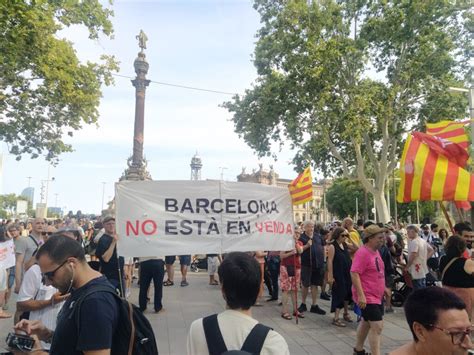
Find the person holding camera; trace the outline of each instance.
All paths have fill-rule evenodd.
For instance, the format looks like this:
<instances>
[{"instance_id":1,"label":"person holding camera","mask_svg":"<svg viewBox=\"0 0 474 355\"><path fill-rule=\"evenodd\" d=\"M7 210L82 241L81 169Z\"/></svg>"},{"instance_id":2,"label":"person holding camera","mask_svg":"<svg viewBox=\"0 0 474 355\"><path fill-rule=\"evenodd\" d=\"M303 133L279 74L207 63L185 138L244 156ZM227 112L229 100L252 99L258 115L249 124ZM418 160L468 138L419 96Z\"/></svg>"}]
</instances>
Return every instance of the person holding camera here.
<instances>
[{"instance_id":1,"label":"person holding camera","mask_svg":"<svg viewBox=\"0 0 474 355\"><path fill-rule=\"evenodd\" d=\"M114 333L119 326L119 309L115 297L112 293L99 290L91 293L92 289L105 286L114 289L105 276L94 270L88 265L82 245L67 236L57 234L50 237L38 251L36 257L43 276L44 282L57 288L62 295L71 293L58 315L55 332L49 329L39 320L22 320L14 326L16 332L24 332L30 336L34 335L40 340L51 343L50 354L84 355L110 355ZM35 354L42 355L48 352L42 352L36 343ZM79 299L82 304L79 309L75 309Z\"/></svg>"}]
</instances>

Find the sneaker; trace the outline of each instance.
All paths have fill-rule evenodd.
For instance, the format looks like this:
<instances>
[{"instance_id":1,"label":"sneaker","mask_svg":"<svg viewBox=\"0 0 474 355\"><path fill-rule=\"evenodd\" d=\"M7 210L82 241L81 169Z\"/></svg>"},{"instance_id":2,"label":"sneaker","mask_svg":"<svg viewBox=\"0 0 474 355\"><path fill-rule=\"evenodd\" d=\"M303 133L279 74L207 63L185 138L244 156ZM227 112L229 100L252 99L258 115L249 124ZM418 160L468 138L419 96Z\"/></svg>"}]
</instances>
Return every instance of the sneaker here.
<instances>
[{"instance_id":1,"label":"sneaker","mask_svg":"<svg viewBox=\"0 0 474 355\"><path fill-rule=\"evenodd\" d=\"M370 355L364 350L366 349L364 349L360 351L357 351L354 347L353 351L353 355Z\"/></svg>"},{"instance_id":2,"label":"sneaker","mask_svg":"<svg viewBox=\"0 0 474 355\"><path fill-rule=\"evenodd\" d=\"M315 313L321 315L325 315L326 313L327 312L323 310L317 305L312 305L310 311L311 313Z\"/></svg>"},{"instance_id":3,"label":"sneaker","mask_svg":"<svg viewBox=\"0 0 474 355\"><path fill-rule=\"evenodd\" d=\"M389 308L385 308L385 313L394 313L394 309L391 307Z\"/></svg>"},{"instance_id":4,"label":"sneaker","mask_svg":"<svg viewBox=\"0 0 474 355\"><path fill-rule=\"evenodd\" d=\"M321 299L329 301L331 299L330 295L325 292L322 292L320 296Z\"/></svg>"},{"instance_id":5,"label":"sneaker","mask_svg":"<svg viewBox=\"0 0 474 355\"><path fill-rule=\"evenodd\" d=\"M298 312L302 313L306 311L307 311L307 309L306 304L302 303L301 303L300 307L297 308Z\"/></svg>"}]
</instances>

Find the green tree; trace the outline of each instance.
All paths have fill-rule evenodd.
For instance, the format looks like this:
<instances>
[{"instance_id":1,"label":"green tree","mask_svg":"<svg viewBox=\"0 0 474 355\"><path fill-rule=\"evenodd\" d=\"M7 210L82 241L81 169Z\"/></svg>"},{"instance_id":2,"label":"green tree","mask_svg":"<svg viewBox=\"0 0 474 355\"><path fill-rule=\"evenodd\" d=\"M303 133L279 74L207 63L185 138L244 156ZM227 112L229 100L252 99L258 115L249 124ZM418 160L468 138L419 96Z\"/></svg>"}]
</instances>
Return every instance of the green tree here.
<instances>
[{"instance_id":1,"label":"green tree","mask_svg":"<svg viewBox=\"0 0 474 355\"><path fill-rule=\"evenodd\" d=\"M353 0L339 1L255 0L254 7L260 13L262 26L257 35L254 63L259 76L252 88L223 105L232 113L235 130L260 156L271 155L272 142L282 143L289 141L296 152L294 162L299 170L309 162L325 174L342 174L348 179L353 171L366 190L374 196L379 218L383 223L389 220L387 204L384 194L387 178L397 164L403 134L415 128L421 128L425 122L465 116L467 103L463 96L451 94L447 87L457 85L467 77L469 53L472 47L468 26L473 21L469 16L470 1L465 0L450 2L439 0L386 1Z\"/></svg>"},{"instance_id":2,"label":"green tree","mask_svg":"<svg viewBox=\"0 0 474 355\"><path fill-rule=\"evenodd\" d=\"M330 213L336 215L341 219L350 216L355 217L357 211L362 216L364 199L364 190L362 185L358 181L343 179L336 179L328 189L326 193L327 206ZM373 205L373 200L369 195L368 202L369 207ZM356 201L358 206L356 211Z\"/></svg>"},{"instance_id":3,"label":"green tree","mask_svg":"<svg viewBox=\"0 0 474 355\"><path fill-rule=\"evenodd\" d=\"M42 154L49 160L54 160L60 153L71 151L73 147L63 142L63 135L73 136L73 131L80 129L83 124L92 124L97 122L99 101L101 96L101 84L112 84L111 72L119 68L113 57L103 55L101 63L81 63L78 58L71 42L60 37L59 30L72 25L84 25L88 30L91 41L97 39L100 33L111 36L113 31L110 18L113 14L111 10L102 6L98 0L46 0L18 1L8 0L0 3L0 140L7 143L11 154L16 155L19 161L24 153L34 158Z\"/></svg>"},{"instance_id":4,"label":"green tree","mask_svg":"<svg viewBox=\"0 0 474 355\"><path fill-rule=\"evenodd\" d=\"M6 218L10 217L15 213L18 199L19 200L26 200L24 197L15 195L16 194L10 193L12 194L8 194L0 195L0 215L2 218Z\"/></svg>"}]
</instances>

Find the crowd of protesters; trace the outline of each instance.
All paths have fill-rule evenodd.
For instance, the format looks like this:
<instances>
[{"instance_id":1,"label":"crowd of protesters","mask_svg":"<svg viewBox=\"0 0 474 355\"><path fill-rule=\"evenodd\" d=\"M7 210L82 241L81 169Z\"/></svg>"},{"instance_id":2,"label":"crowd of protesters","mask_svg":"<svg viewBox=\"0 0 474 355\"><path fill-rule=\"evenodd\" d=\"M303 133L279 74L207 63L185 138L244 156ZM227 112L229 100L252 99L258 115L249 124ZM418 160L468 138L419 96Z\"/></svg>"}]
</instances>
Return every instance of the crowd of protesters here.
<instances>
[{"instance_id":1,"label":"crowd of protesters","mask_svg":"<svg viewBox=\"0 0 474 355\"><path fill-rule=\"evenodd\" d=\"M354 355L367 354L364 346L367 339L371 354L379 355L384 313L393 313L392 294L397 270L401 271L412 290L422 290L431 285L431 279L439 280L443 287L459 297L470 320L474 303L474 274L473 249L474 233L468 223L459 223L454 226L454 235L436 225L397 225L358 221L354 223L350 217L341 222L335 221L327 225L316 224L309 220L294 226L294 248L282 251L255 251L244 254L255 260L258 271L258 290L251 306L263 306L265 285L269 296L267 302L280 301L282 318L289 321L293 318L305 318L305 311L322 316L326 314L317 299L330 300L330 309L333 327L344 327L355 321L350 311L354 311L359 321L354 347ZM174 262L178 259L180 263L181 278L180 287L189 286L187 275L189 267L200 261L196 256L187 255L124 259L118 256L116 245L118 239L115 229L115 219L110 216L97 221L77 220L61 220L49 221L39 218L26 222L5 220L0 227L0 241L14 240L16 264L7 270L0 270L0 318L15 318L15 323L23 319L40 320L47 329L54 330L61 307L68 299L72 283L61 285L45 284L36 253L52 234L59 233L77 241L81 246L88 269L82 269L89 275L103 275L122 297L129 297L135 266L139 264L139 309L145 311L150 300L150 284L154 284L153 306L156 313L162 312L163 286L174 286ZM204 259L209 276L209 285L215 286L223 283L218 267L226 259L227 255L207 254ZM7 303L13 292L17 294L16 312L9 312ZM49 349L50 343L42 342L42 349ZM200 348L201 344L187 343L192 348ZM242 309L246 315L248 299ZM311 304L307 305L309 295ZM256 323L249 320L249 325Z\"/></svg>"}]
</instances>

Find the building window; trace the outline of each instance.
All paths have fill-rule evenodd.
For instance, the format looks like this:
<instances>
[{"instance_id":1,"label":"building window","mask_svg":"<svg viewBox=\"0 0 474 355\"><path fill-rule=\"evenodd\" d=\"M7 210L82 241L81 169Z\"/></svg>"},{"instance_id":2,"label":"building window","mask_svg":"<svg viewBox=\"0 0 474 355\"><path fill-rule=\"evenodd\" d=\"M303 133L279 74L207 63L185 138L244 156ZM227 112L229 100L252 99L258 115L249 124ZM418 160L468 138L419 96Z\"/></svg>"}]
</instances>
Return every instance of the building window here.
<instances>
[{"instance_id":1,"label":"building window","mask_svg":"<svg viewBox=\"0 0 474 355\"><path fill-rule=\"evenodd\" d=\"M303 213L302 216L302 221L305 221L306 219L306 213Z\"/></svg>"}]
</instances>

